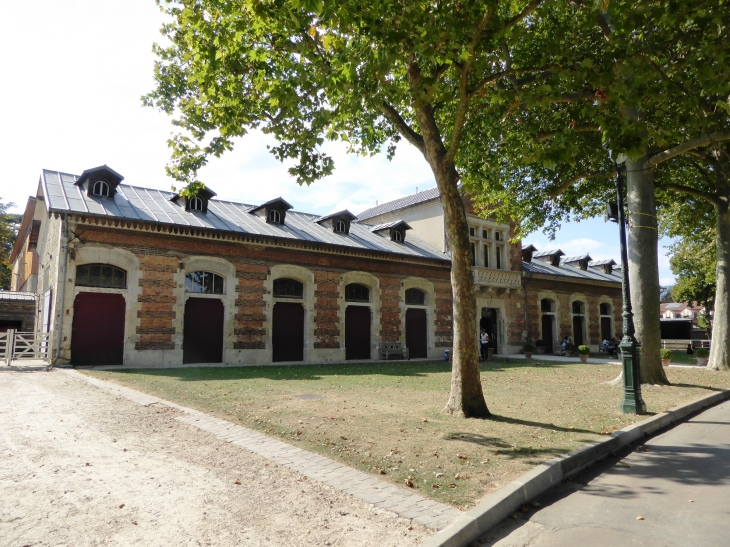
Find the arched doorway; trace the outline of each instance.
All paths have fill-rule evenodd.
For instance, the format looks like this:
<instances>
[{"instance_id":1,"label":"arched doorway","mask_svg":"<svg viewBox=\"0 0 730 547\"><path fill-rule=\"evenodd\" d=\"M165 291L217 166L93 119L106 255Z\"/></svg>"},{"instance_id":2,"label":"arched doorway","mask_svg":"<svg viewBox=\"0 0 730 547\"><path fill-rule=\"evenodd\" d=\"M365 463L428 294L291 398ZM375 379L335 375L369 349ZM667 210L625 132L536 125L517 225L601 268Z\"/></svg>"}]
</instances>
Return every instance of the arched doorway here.
<instances>
[{"instance_id":1,"label":"arched doorway","mask_svg":"<svg viewBox=\"0 0 730 547\"><path fill-rule=\"evenodd\" d=\"M370 347L371 335L371 318L370 307L363 305L347 305L345 312L345 346L346 360L361 359L371 359ZM345 286L345 301L353 303L368 303L370 299L370 290L363 285L352 283Z\"/></svg>"},{"instance_id":2,"label":"arched doorway","mask_svg":"<svg viewBox=\"0 0 730 547\"><path fill-rule=\"evenodd\" d=\"M555 309L555 303L551 299L545 298L541 300L541 314L542 312L541 323L542 341L543 341L546 353L550 354L554 352L556 330Z\"/></svg>"},{"instance_id":3,"label":"arched doorway","mask_svg":"<svg viewBox=\"0 0 730 547\"><path fill-rule=\"evenodd\" d=\"M411 358L425 358L428 356L427 333L427 316L425 308L415 307L408 307L406 310L406 324L405 341ZM410 288L405 291L405 300L406 306L426 306L426 293L420 289L414 288Z\"/></svg>"},{"instance_id":4,"label":"arched doorway","mask_svg":"<svg viewBox=\"0 0 730 547\"><path fill-rule=\"evenodd\" d=\"M125 312L126 308L125 300L122 294L79 292L76 297L74 303L74 314L72 326L71 351L71 360L74 365L83 366L123 365Z\"/></svg>"},{"instance_id":5,"label":"arched doorway","mask_svg":"<svg viewBox=\"0 0 730 547\"><path fill-rule=\"evenodd\" d=\"M183 335L183 364L204 363L223 363L224 327L224 308L222 300L218 298L195 297L191 296L185 301ZM213 295L225 295L225 281L223 276L207 271L196 271L186 273L185 293Z\"/></svg>"},{"instance_id":6,"label":"arched doorway","mask_svg":"<svg viewBox=\"0 0 730 547\"><path fill-rule=\"evenodd\" d=\"M298 302L285 302L279 301L274 304L272 315L272 358L273 362L292 361L304 361L304 309L302 304ZM303 300L303 284L296 280L285 278L275 279L273 285L273 294L274 298Z\"/></svg>"},{"instance_id":7,"label":"arched doorway","mask_svg":"<svg viewBox=\"0 0 730 547\"><path fill-rule=\"evenodd\" d=\"M614 336L612 326L611 309L611 305L606 303L601 303L599 307L600 319L601 336L601 340L611 340Z\"/></svg>"},{"instance_id":8,"label":"arched doorway","mask_svg":"<svg viewBox=\"0 0 730 547\"><path fill-rule=\"evenodd\" d=\"M480 331L484 328L489 336L489 342L488 347L496 354L498 346L497 326L498 310L494 308L481 308L481 315L479 325Z\"/></svg>"},{"instance_id":9,"label":"arched doorway","mask_svg":"<svg viewBox=\"0 0 730 547\"><path fill-rule=\"evenodd\" d=\"M573 341L576 351L579 345L585 345L585 305L580 301L575 301L572 303L573 321L573 331L574 337Z\"/></svg>"}]
</instances>

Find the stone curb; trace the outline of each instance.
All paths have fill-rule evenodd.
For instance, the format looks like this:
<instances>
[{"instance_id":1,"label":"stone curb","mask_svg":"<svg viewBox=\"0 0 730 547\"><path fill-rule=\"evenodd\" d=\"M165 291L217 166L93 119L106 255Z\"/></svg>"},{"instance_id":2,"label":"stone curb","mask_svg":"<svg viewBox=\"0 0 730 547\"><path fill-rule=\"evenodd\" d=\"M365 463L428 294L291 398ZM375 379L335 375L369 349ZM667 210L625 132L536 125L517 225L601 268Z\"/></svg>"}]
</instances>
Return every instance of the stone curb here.
<instances>
[{"instance_id":1,"label":"stone curb","mask_svg":"<svg viewBox=\"0 0 730 547\"><path fill-rule=\"evenodd\" d=\"M711 394L686 404L678 406L627 427L611 434L611 438L595 442L552 460L546 461L498 491L469 511L456 518L447 526L422 543L420 547L463 547L483 535L498 524L521 506L547 490L555 484L569 477L618 450L645 436L655 432L700 410L720 403L730 398L730 389Z\"/></svg>"}]
</instances>

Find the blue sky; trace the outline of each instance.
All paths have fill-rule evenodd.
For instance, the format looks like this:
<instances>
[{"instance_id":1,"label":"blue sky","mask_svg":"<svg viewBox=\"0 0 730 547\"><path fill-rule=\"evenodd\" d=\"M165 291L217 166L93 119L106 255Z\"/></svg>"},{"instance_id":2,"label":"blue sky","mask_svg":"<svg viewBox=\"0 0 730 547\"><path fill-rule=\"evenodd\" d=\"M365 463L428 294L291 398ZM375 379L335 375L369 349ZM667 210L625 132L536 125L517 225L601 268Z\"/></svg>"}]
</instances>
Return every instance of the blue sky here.
<instances>
[{"instance_id":1,"label":"blue sky","mask_svg":"<svg viewBox=\"0 0 730 547\"><path fill-rule=\"evenodd\" d=\"M5 2L0 28L0 74L4 83L0 88L0 148L2 152L4 173L0 189L2 201L14 201L19 211L35 189L42 167L74 173L105 163L125 176L125 183L168 189L172 183L163 170L170 155L166 142L173 130L167 115L141 106L140 97L153 88L153 67L152 42L160 40L159 28L163 18L153 0L33 0L32 2ZM329 143L325 148L335 157L336 173L308 187L299 187L287 173L287 166L274 159L265 148L270 139L257 131L240 140L232 153L212 162L201 173L201 178L224 199L261 202L281 195L299 210L323 214L345 208L357 213L373 205L435 186L434 178L420 153L404 144L391 162L383 154L369 159L347 154L341 143ZM532 234L525 240L540 249L561 248L567 255L589 253L594 259L619 258L617 225L597 219L565 225L552 243L541 233ZM660 247L660 281L664 284L673 282L665 249Z\"/></svg>"}]
</instances>

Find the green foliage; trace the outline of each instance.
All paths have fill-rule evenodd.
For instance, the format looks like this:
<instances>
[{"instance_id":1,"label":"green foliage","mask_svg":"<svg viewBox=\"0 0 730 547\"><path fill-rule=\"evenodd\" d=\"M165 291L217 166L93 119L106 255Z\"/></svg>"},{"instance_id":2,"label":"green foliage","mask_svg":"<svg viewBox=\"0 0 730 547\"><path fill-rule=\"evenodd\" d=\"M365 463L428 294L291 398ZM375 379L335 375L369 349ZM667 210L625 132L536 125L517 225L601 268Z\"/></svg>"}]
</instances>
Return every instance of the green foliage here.
<instances>
[{"instance_id":1,"label":"green foliage","mask_svg":"<svg viewBox=\"0 0 730 547\"><path fill-rule=\"evenodd\" d=\"M671 350L664 348L660 350L661 359L663 360L667 360L667 359L671 360L673 356L673 354Z\"/></svg>"},{"instance_id":2,"label":"green foliage","mask_svg":"<svg viewBox=\"0 0 730 547\"><path fill-rule=\"evenodd\" d=\"M579 345L577 349L577 353L580 355L590 355L590 350L589 346L585 345Z\"/></svg>"},{"instance_id":3,"label":"green foliage","mask_svg":"<svg viewBox=\"0 0 730 547\"><path fill-rule=\"evenodd\" d=\"M708 349L700 348L695 350L695 354L697 358L701 358L705 359L709 357L709 353Z\"/></svg>"},{"instance_id":4,"label":"green foliage","mask_svg":"<svg viewBox=\"0 0 730 547\"><path fill-rule=\"evenodd\" d=\"M8 290L10 288L12 272L12 264L10 264L9 259L17 234L21 219L21 215L11 214L7 212L9 208L14 207L14 203L2 203L0 197L0 289Z\"/></svg>"},{"instance_id":5,"label":"green foliage","mask_svg":"<svg viewBox=\"0 0 730 547\"><path fill-rule=\"evenodd\" d=\"M525 342L523 345L523 352L526 353L533 353L535 350L535 345L531 342Z\"/></svg>"},{"instance_id":6,"label":"green foliage","mask_svg":"<svg viewBox=\"0 0 730 547\"><path fill-rule=\"evenodd\" d=\"M670 266L677 279L675 286L671 290L672 298L677 302L686 302L691 305L696 301L704 306L707 312L713 311L714 307L716 288L716 247L713 242L714 236L714 229L703 232L697 232L694 237L681 239L670 247ZM701 315L699 320L705 328L711 328L708 319L711 315L707 313Z\"/></svg>"}]
</instances>

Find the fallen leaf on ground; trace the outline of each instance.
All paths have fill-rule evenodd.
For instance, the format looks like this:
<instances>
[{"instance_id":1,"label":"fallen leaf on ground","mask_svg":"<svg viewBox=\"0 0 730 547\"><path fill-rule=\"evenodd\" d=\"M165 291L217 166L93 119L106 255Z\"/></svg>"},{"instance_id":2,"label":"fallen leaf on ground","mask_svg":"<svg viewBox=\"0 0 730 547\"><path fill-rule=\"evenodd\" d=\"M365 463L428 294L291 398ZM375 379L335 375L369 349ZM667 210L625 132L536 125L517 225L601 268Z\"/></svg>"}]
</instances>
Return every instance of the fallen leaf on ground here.
<instances>
[{"instance_id":1,"label":"fallen leaf on ground","mask_svg":"<svg viewBox=\"0 0 730 547\"><path fill-rule=\"evenodd\" d=\"M435 489L437 489L441 487L441 485L439 484L432 484L432 488Z\"/></svg>"},{"instance_id":2,"label":"fallen leaf on ground","mask_svg":"<svg viewBox=\"0 0 730 547\"><path fill-rule=\"evenodd\" d=\"M239 481L241 480L236 480L234 483L234 484L239 485L243 484Z\"/></svg>"},{"instance_id":3,"label":"fallen leaf on ground","mask_svg":"<svg viewBox=\"0 0 730 547\"><path fill-rule=\"evenodd\" d=\"M637 515L636 520L645 520L643 516L638 516Z\"/></svg>"},{"instance_id":4,"label":"fallen leaf on ground","mask_svg":"<svg viewBox=\"0 0 730 547\"><path fill-rule=\"evenodd\" d=\"M453 483L452 483L447 486L450 488L457 488L457 485Z\"/></svg>"},{"instance_id":5,"label":"fallen leaf on ground","mask_svg":"<svg viewBox=\"0 0 730 547\"><path fill-rule=\"evenodd\" d=\"M529 506L525 505L523 505L519 507L520 512L525 513L529 512L530 510Z\"/></svg>"},{"instance_id":6,"label":"fallen leaf on ground","mask_svg":"<svg viewBox=\"0 0 730 547\"><path fill-rule=\"evenodd\" d=\"M408 478L404 480L404 484L409 487L413 488L414 486L414 484L411 479Z\"/></svg>"},{"instance_id":7,"label":"fallen leaf on ground","mask_svg":"<svg viewBox=\"0 0 730 547\"><path fill-rule=\"evenodd\" d=\"M460 473L456 473L454 477L456 479L460 479L461 477Z\"/></svg>"},{"instance_id":8,"label":"fallen leaf on ground","mask_svg":"<svg viewBox=\"0 0 730 547\"><path fill-rule=\"evenodd\" d=\"M120 504L119 507L119 509L121 509L126 505L124 504Z\"/></svg>"}]
</instances>

